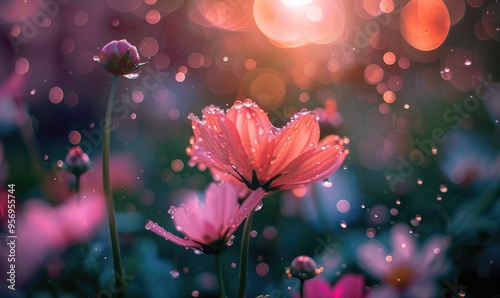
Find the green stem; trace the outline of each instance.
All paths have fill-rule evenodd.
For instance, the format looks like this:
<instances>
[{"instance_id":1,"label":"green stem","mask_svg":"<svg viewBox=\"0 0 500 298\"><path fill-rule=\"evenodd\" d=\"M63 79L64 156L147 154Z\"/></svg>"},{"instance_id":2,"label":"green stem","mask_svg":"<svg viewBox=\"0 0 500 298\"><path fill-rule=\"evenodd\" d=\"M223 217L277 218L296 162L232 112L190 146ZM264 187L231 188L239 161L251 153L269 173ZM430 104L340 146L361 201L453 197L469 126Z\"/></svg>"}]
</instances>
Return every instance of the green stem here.
<instances>
[{"instance_id":1,"label":"green stem","mask_svg":"<svg viewBox=\"0 0 500 298\"><path fill-rule=\"evenodd\" d=\"M304 298L304 280L302 279L300 279L300 283L299 292L300 298Z\"/></svg>"},{"instance_id":2,"label":"green stem","mask_svg":"<svg viewBox=\"0 0 500 298\"><path fill-rule=\"evenodd\" d=\"M252 210L248 216L245 223L243 232L242 237L242 241L240 261L239 283L238 298L245 298L246 287L248 262L248 256L250 237L251 228L255 210Z\"/></svg>"},{"instance_id":3,"label":"green stem","mask_svg":"<svg viewBox=\"0 0 500 298\"><path fill-rule=\"evenodd\" d=\"M105 120L103 142L103 151L102 166L104 193L105 196L110 233L112 253L115 276L115 280L117 292L114 296L120 298L124 298L124 287L120 251L117 228L114 209L114 203L110 186L109 169L110 134L112 109L113 107L113 102L119 76L115 74L113 80L108 100Z\"/></svg>"},{"instance_id":4,"label":"green stem","mask_svg":"<svg viewBox=\"0 0 500 298\"><path fill-rule=\"evenodd\" d=\"M82 175L75 175L75 190L77 202L80 198L80 176Z\"/></svg>"},{"instance_id":5,"label":"green stem","mask_svg":"<svg viewBox=\"0 0 500 298\"><path fill-rule=\"evenodd\" d=\"M217 270L217 274L219 283L220 297L222 298L227 298L225 290L223 273L222 268L222 261L220 255L221 254L214 254L215 258Z\"/></svg>"}]
</instances>

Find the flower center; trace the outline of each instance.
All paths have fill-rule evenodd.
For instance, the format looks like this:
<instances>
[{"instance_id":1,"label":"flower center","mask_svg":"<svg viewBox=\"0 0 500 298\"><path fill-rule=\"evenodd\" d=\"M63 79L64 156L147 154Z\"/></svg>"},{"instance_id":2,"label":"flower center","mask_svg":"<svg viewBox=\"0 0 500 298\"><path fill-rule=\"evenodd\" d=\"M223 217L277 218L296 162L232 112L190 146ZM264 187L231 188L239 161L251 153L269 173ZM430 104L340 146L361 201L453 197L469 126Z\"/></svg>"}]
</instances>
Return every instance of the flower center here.
<instances>
[{"instance_id":1,"label":"flower center","mask_svg":"<svg viewBox=\"0 0 500 298\"><path fill-rule=\"evenodd\" d=\"M414 278L414 274L412 269L409 265L405 264L400 264L392 267L391 269L385 277L385 282L401 290L407 288Z\"/></svg>"},{"instance_id":2,"label":"flower center","mask_svg":"<svg viewBox=\"0 0 500 298\"><path fill-rule=\"evenodd\" d=\"M275 186L271 187L271 183L280 176L282 175L280 174L279 174L270 179L264 183L262 185L258 178L255 170L252 170L252 180L248 181L242 174L237 171L235 166L232 166L233 170L237 173L239 177L234 177L244 183L249 189L256 190L259 188L261 188L267 192L272 191L278 190L281 186Z\"/></svg>"}]
</instances>

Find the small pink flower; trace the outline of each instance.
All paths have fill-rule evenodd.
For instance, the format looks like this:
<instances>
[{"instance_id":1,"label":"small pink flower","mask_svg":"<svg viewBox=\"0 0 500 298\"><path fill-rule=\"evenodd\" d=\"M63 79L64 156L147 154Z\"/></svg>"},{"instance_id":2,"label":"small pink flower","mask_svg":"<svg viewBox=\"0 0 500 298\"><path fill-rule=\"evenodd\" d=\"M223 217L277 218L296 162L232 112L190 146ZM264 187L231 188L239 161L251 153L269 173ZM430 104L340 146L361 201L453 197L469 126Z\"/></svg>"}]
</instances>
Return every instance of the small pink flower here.
<instances>
[{"instance_id":1,"label":"small pink flower","mask_svg":"<svg viewBox=\"0 0 500 298\"><path fill-rule=\"evenodd\" d=\"M114 40L105 45L97 54L98 60L106 70L114 74L121 75L126 75L131 73L135 73L144 63L140 64L140 59L136 46L131 45L127 40L123 39L121 40Z\"/></svg>"},{"instance_id":2,"label":"small pink flower","mask_svg":"<svg viewBox=\"0 0 500 298\"><path fill-rule=\"evenodd\" d=\"M371 289L369 297L391 298L404 297L434 297L436 293L435 279L446 273L450 264L446 261L447 237L435 236L428 240L423 249L417 249L417 245L410 233L409 227L404 224L396 224L391 231L391 237L392 251L387 251L387 249L377 241L373 240L359 247L357 253L361 266L363 267L376 278L380 280L382 284L378 287Z\"/></svg>"},{"instance_id":3,"label":"small pink flower","mask_svg":"<svg viewBox=\"0 0 500 298\"><path fill-rule=\"evenodd\" d=\"M320 276L318 276L305 282L304 287L304 298L362 298L366 296L364 292L364 286L365 284L363 275L349 273L343 275L335 284L332 288L327 280ZM298 295L294 296L298 298Z\"/></svg>"},{"instance_id":4,"label":"small pink flower","mask_svg":"<svg viewBox=\"0 0 500 298\"><path fill-rule=\"evenodd\" d=\"M252 210L254 210L264 196L264 192L261 188L251 192L241 205L238 203L238 188L229 182L220 186L215 183L211 183L208 187L205 193L205 200L202 206L197 199L181 205L177 208L171 207L169 212L177 230L185 235L185 238L178 237L167 231L155 223L150 221L146 224L145 228L152 231L158 235L181 246L202 250L203 252L211 254L218 254L226 248L228 243L232 241L232 235Z\"/></svg>"},{"instance_id":5,"label":"small pink flower","mask_svg":"<svg viewBox=\"0 0 500 298\"><path fill-rule=\"evenodd\" d=\"M238 101L225 113L219 108L212 105L202 110L203 115L202 120L192 114L188 115L192 122L194 137L190 140L191 146L187 148L187 153L191 156L190 163L209 167L215 180L236 180L242 182L250 189L262 188L266 191L293 188L326 178L339 168L346 156L343 145L343 140L333 134L320 141L320 131L317 117L305 109L295 115L287 125L281 129L273 127L266 113L250 100L246 98L244 102Z\"/></svg>"}]
</instances>

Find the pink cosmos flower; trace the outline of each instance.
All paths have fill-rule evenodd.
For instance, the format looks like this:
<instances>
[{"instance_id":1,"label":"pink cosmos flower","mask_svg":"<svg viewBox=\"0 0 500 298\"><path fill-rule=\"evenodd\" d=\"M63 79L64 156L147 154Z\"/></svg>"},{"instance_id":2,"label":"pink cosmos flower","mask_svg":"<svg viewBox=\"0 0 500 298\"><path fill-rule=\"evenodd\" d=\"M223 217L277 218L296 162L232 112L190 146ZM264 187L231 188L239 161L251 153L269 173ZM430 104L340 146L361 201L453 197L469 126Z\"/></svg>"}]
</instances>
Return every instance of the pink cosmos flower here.
<instances>
[{"instance_id":1,"label":"pink cosmos flower","mask_svg":"<svg viewBox=\"0 0 500 298\"><path fill-rule=\"evenodd\" d=\"M361 266L363 267L376 278L381 281L381 285L372 289L369 294L369 297L391 298L408 297L434 297L436 293L435 279L447 272L449 265L446 259L447 238L438 236L429 239L423 248L418 251L414 238L411 236L409 228L404 224L399 224L392 227L391 234L392 252L388 252L378 241L373 240L359 247L357 253Z\"/></svg>"},{"instance_id":2,"label":"pink cosmos flower","mask_svg":"<svg viewBox=\"0 0 500 298\"><path fill-rule=\"evenodd\" d=\"M366 296L364 292L364 276L357 274L349 273L344 275L334 284L333 289L328 281L319 275L305 282L304 287L304 298L362 298ZM298 298L298 294L294 296Z\"/></svg>"},{"instance_id":3,"label":"pink cosmos flower","mask_svg":"<svg viewBox=\"0 0 500 298\"><path fill-rule=\"evenodd\" d=\"M106 218L105 203L102 197L92 193L82 193L80 201L72 197L65 203L58 206L51 206L40 200L30 200L22 205L16 218L16 233L18 237L16 241L16 255L23 257L16 258L16 269L19 284L24 284L42 265L47 263L51 258L60 254L71 245L87 242L101 226ZM8 255L8 247L4 245L0 249L1 255Z\"/></svg>"},{"instance_id":4,"label":"pink cosmos flower","mask_svg":"<svg viewBox=\"0 0 500 298\"><path fill-rule=\"evenodd\" d=\"M209 167L215 180L236 180L242 182L250 189L262 188L266 191L293 188L326 178L339 168L346 156L343 145L343 140L333 134L320 141L320 131L317 117L305 109L295 115L287 125L281 129L273 127L266 113L250 100L246 98L244 102L238 101L225 113L221 108L211 105L202 110L203 115L202 120L192 114L188 115L192 122L192 126L194 134L190 142L191 146L187 148L187 153L191 156L190 163Z\"/></svg>"},{"instance_id":5,"label":"pink cosmos flower","mask_svg":"<svg viewBox=\"0 0 500 298\"><path fill-rule=\"evenodd\" d=\"M212 182L208 187L205 193L205 200L202 206L198 200L191 201L181 205L177 208L172 206L169 212L177 230L185 235L185 238L181 238L167 231L155 223L150 221L146 224L145 228L152 231L158 235L181 246L202 250L203 252L211 254L218 254L226 248L228 242L232 241L232 235L252 210L254 210L264 196L264 192L261 188L251 192L241 205L239 204L238 189L234 184L228 182L221 185Z\"/></svg>"}]
</instances>

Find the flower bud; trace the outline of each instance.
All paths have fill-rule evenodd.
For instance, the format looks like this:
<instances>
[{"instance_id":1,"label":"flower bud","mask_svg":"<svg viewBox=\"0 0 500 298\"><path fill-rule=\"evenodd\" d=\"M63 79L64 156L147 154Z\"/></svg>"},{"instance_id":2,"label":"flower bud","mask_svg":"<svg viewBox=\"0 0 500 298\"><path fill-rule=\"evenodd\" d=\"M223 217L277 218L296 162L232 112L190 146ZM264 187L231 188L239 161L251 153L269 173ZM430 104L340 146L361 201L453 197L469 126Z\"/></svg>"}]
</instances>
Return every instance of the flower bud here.
<instances>
[{"instance_id":1,"label":"flower bud","mask_svg":"<svg viewBox=\"0 0 500 298\"><path fill-rule=\"evenodd\" d=\"M69 172L77 176L78 176L86 172L90 168L91 164L90 160L87 154L83 152L79 146L75 146L69 150L66 156L65 161L65 169Z\"/></svg>"},{"instance_id":2,"label":"flower bud","mask_svg":"<svg viewBox=\"0 0 500 298\"><path fill-rule=\"evenodd\" d=\"M290 267L286 269L286 273L289 278L294 277L304 280L310 279L314 277L318 274L322 272L322 268L317 266L314 260L307 256L297 256L292 262Z\"/></svg>"},{"instance_id":3,"label":"flower bud","mask_svg":"<svg viewBox=\"0 0 500 298\"><path fill-rule=\"evenodd\" d=\"M139 68L146 63L140 63L140 59L136 46L131 45L127 40L123 39L118 41L116 40L111 41L107 44L99 51L94 59L102 64L103 67L108 71L114 74L121 75L127 75L133 73L137 73Z\"/></svg>"}]
</instances>

